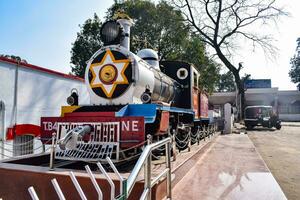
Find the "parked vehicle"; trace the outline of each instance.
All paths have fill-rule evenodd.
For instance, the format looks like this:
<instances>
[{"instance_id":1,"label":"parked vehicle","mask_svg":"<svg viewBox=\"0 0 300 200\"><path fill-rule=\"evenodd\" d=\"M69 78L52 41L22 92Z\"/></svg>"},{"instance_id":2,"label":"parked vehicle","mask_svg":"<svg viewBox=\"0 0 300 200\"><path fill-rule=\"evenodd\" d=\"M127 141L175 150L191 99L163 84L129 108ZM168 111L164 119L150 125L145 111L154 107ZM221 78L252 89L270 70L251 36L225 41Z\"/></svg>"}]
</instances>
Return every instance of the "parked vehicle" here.
<instances>
[{"instance_id":1,"label":"parked vehicle","mask_svg":"<svg viewBox=\"0 0 300 200\"><path fill-rule=\"evenodd\" d=\"M273 110L272 106L265 106L262 105L258 106L247 106L245 109L245 120L244 118L245 125L248 130L253 128L255 126L261 126L270 128L274 127L279 130L281 127L281 121L278 117L278 116Z\"/></svg>"}]
</instances>

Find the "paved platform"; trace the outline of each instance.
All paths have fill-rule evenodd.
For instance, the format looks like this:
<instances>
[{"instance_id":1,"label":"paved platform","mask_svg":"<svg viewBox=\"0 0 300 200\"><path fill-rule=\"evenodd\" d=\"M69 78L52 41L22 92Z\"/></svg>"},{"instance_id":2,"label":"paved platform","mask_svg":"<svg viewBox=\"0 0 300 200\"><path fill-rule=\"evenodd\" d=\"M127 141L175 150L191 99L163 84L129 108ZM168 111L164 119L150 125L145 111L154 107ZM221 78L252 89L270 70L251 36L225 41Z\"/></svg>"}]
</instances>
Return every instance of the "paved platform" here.
<instances>
[{"instance_id":1,"label":"paved platform","mask_svg":"<svg viewBox=\"0 0 300 200\"><path fill-rule=\"evenodd\" d=\"M224 135L217 137L211 146L204 152L202 156L183 178L175 185L172 191L172 199L176 200L187 199L195 200L202 199L240 199L269 199L276 200L286 199L286 198L280 187L269 170L247 135L230 134L232 135Z\"/></svg>"}]
</instances>

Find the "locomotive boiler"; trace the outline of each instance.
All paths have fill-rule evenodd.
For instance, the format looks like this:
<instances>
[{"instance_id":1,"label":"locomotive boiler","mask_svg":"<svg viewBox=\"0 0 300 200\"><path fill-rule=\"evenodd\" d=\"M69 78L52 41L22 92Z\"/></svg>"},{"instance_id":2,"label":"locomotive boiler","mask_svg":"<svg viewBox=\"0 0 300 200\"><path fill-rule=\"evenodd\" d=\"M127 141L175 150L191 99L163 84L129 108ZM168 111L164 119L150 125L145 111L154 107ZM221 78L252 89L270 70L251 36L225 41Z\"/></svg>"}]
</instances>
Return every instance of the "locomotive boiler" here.
<instances>
[{"instance_id":1,"label":"locomotive boiler","mask_svg":"<svg viewBox=\"0 0 300 200\"><path fill-rule=\"evenodd\" d=\"M173 101L175 96L178 94L180 85L177 82L160 71L158 66L154 66L147 63L145 60L129 51L125 47L113 45L108 47L104 47L95 53L94 55L87 65L85 76L85 80L91 99L91 104L98 105L104 105L137 104L155 102L160 102L169 103ZM145 50L140 54L151 53L151 50ZM155 59L155 55L152 57L148 57L148 59Z\"/></svg>"},{"instance_id":2,"label":"locomotive boiler","mask_svg":"<svg viewBox=\"0 0 300 200\"><path fill-rule=\"evenodd\" d=\"M192 137L208 123L208 107L207 94L199 89L199 72L194 66L186 62L172 61L160 61L156 51L149 49L143 49L136 54L130 51L130 28L132 21L126 17L105 22L101 29L101 36L104 46L97 51L88 62L85 73L85 83L88 89L91 101L89 105L78 105L78 96L76 91L72 91L68 101L69 106L62 106L60 117L41 117L42 142L46 143L50 140L54 131L57 140L62 148L56 151L56 158L93 162L104 161L107 155L115 162L125 161L137 154L143 148L147 135L151 135L154 141L172 135L177 146L180 150L185 149L191 139L200 139Z\"/></svg>"}]
</instances>

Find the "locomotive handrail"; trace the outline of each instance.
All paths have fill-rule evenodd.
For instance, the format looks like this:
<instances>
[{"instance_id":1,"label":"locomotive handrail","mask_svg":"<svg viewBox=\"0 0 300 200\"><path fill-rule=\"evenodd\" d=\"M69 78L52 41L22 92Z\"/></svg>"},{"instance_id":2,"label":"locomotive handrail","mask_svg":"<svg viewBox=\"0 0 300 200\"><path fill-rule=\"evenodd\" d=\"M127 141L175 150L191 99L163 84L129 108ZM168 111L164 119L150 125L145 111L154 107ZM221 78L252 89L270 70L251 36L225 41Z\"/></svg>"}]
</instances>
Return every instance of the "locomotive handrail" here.
<instances>
[{"instance_id":1,"label":"locomotive handrail","mask_svg":"<svg viewBox=\"0 0 300 200\"><path fill-rule=\"evenodd\" d=\"M162 176L166 175L167 179L166 178L167 184L167 198L171 198L171 170L170 155L171 157L170 150L171 138L169 137L157 142L152 144L148 143L144 150L127 180L127 196L128 198L137 180L137 178L143 167L144 165L145 169L145 187L141 198L144 199L151 199L151 189L154 184L159 181ZM156 149L162 146L165 145L166 153L166 169L159 175L152 182L151 180L151 152Z\"/></svg>"}]
</instances>

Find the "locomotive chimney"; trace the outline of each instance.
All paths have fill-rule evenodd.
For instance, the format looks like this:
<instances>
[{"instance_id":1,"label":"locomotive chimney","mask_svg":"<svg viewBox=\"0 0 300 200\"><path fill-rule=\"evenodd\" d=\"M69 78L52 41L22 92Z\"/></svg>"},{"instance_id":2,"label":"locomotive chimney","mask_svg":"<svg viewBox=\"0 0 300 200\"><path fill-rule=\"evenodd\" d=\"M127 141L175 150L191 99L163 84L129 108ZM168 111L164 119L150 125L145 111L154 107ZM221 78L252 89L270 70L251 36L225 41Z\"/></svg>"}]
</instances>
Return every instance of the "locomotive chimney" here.
<instances>
[{"instance_id":1,"label":"locomotive chimney","mask_svg":"<svg viewBox=\"0 0 300 200\"><path fill-rule=\"evenodd\" d=\"M130 29L133 24L132 20L130 18L128 19L125 18L121 19L116 20L123 26L125 35L124 39L121 42L121 46L122 46L128 50L130 51Z\"/></svg>"}]
</instances>

